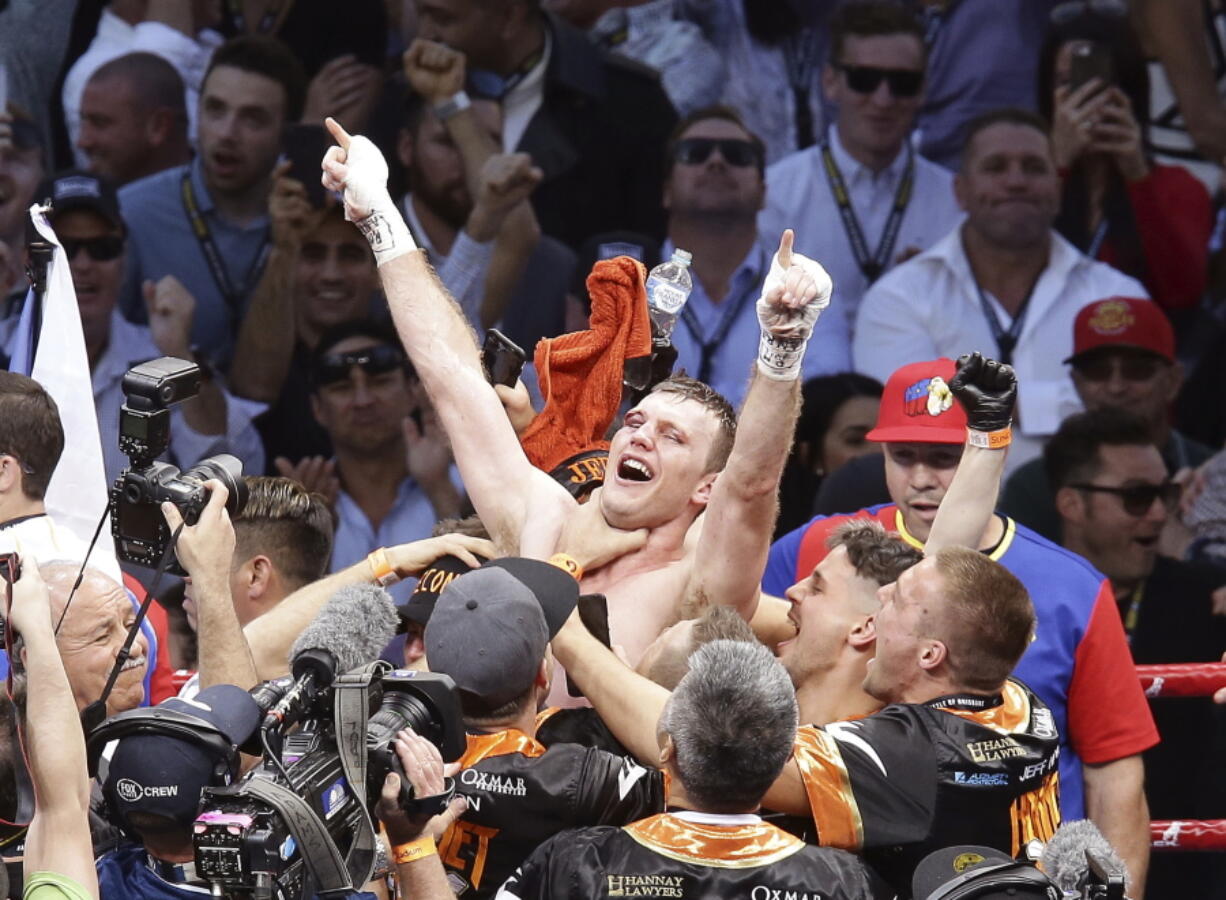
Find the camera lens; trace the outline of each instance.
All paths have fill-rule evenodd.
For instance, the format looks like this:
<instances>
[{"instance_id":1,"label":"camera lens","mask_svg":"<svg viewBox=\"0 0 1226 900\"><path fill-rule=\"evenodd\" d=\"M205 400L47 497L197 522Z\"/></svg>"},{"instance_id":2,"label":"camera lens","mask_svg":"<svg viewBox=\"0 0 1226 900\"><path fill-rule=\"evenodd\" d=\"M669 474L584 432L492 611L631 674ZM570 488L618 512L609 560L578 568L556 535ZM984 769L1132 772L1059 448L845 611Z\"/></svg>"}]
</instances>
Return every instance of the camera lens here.
<instances>
[{"instance_id":1,"label":"camera lens","mask_svg":"<svg viewBox=\"0 0 1226 900\"><path fill-rule=\"evenodd\" d=\"M185 479L192 479L202 482L209 479L216 479L226 487L228 494L226 508L232 519L240 515L246 504L248 497L248 489L242 475L242 462L230 454L221 454L201 461L181 475Z\"/></svg>"}]
</instances>

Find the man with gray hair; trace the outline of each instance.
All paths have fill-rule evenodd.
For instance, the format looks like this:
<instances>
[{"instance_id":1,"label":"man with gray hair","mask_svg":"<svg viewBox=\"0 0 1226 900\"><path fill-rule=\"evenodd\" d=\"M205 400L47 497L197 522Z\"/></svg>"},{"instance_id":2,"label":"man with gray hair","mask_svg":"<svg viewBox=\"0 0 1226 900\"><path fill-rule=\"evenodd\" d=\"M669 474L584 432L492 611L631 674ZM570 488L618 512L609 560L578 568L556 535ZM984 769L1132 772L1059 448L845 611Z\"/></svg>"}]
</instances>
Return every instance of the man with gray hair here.
<instances>
[{"instance_id":1,"label":"man with gray hair","mask_svg":"<svg viewBox=\"0 0 1226 900\"><path fill-rule=\"evenodd\" d=\"M600 826L556 836L537 849L499 891L498 898L592 898L643 893L649 887L653 896L817 896L830 899L891 897L856 855L809 845L755 815L764 796L790 757L798 719L796 701L789 676L764 646L720 639L701 647L690 659L690 668L665 705L657 727L660 765L672 779L671 801L684 808L644 819L624 827Z\"/></svg>"}]
</instances>

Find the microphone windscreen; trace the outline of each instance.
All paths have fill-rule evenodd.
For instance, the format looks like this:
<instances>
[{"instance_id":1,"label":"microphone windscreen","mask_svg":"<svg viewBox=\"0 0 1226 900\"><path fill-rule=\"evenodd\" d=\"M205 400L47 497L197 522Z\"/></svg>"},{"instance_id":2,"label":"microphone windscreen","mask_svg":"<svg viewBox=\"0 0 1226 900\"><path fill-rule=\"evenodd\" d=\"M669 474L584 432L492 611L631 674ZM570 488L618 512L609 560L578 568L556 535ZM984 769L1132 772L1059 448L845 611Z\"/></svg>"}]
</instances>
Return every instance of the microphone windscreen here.
<instances>
[{"instance_id":1,"label":"microphone windscreen","mask_svg":"<svg viewBox=\"0 0 1226 900\"><path fill-rule=\"evenodd\" d=\"M327 651L337 662L336 673L343 673L372 662L395 636L399 619L393 602L387 591L377 585L360 584L342 587L321 609L315 618L301 633L291 648L290 662L305 650Z\"/></svg>"},{"instance_id":2,"label":"microphone windscreen","mask_svg":"<svg viewBox=\"0 0 1226 900\"><path fill-rule=\"evenodd\" d=\"M1079 820L1062 824L1044 848L1041 857L1041 868L1062 891L1078 893L1086 883L1089 875L1089 864L1085 853L1092 850L1112 870L1123 871L1127 880L1125 865L1119 855L1091 820Z\"/></svg>"}]
</instances>

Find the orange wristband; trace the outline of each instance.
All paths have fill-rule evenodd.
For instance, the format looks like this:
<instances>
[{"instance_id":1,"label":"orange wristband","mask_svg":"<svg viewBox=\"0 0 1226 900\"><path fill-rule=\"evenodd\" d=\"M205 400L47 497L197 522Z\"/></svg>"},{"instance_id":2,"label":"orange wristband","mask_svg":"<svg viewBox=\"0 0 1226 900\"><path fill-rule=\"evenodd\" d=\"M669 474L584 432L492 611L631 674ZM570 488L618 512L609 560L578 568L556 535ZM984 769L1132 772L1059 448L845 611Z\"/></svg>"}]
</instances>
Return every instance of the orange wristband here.
<instances>
[{"instance_id":1,"label":"orange wristband","mask_svg":"<svg viewBox=\"0 0 1226 900\"><path fill-rule=\"evenodd\" d=\"M400 581L400 577L391 564L384 548L378 548L368 555L367 560L371 568L373 576L380 586L385 588Z\"/></svg>"},{"instance_id":2,"label":"orange wristband","mask_svg":"<svg viewBox=\"0 0 1226 900\"><path fill-rule=\"evenodd\" d=\"M433 837L427 834L411 842L392 846L392 853L394 861L397 865L406 864L438 853Z\"/></svg>"},{"instance_id":3,"label":"orange wristband","mask_svg":"<svg viewBox=\"0 0 1226 900\"><path fill-rule=\"evenodd\" d=\"M1011 426L989 432L979 431L968 428L966 443L970 446L988 449L1003 449L1011 443Z\"/></svg>"},{"instance_id":4,"label":"orange wristband","mask_svg":"<svg viewBox=\"0 0 1226 900\"><path fill-rule=\"evenodd\" d=\"M572 557L563 553L554 553L547 562L566 571L578 581L582 579L584 572L583 567Z\"/></svg>"}]
</instances>

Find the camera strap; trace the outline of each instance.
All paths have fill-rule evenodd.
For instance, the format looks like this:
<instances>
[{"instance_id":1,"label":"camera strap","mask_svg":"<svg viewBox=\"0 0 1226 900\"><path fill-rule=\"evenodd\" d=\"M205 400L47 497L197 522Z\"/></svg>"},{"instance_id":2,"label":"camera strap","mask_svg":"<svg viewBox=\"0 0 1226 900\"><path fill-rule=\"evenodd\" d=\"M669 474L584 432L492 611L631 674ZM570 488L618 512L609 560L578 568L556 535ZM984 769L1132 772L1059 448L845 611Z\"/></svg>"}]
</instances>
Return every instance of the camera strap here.
<instances>
[{"instance_id":1,"label":"camera strap","mask_svg":"<svg viewBox=\"0 0 1226 900\"><path fill-rule=\"evenodd\" d=\"M172 535L166 546L152 582L128 632L124 644L118 653L100 697L88 705L80 715L86 735L106 719L106 703L123 668L130 657L130 650L140 632L150 606L154 600L161 580L175 551L178 539L183 527L182 521ZM148 659L147 665L154 665L156 660Z\"/></svg>"},{"instance_id":2,"label":"camera strap","mask_svg":"<svg viewBox=\"0 0 1226 900\"><path fill-rule=\"evenodd\" d=\"M382 673L386 667L376 662L355 672L339 676L334 682L334 722L337 746L343 772L360 810L360 822L346 858L346 864L355 884L365 884L373 874L376 857L376 829L370 817L367 800L367 778L368 760L366 738L370 706L370 690L372 679Z\"/></svg>"},{"instance_id":3,"label":"camera strap","mask_svg":"<svg viewBox=\"0 0 1226 900\"><path fill-rule=\"evenodd\" d=\"M324 897L334 894L344 894L355 890L345 862L318 813L291 789L269 779L258 778L212 791L216 795L235 795L244 794L255 797L271 806L283 819L298 846L298 850L317 888L317 894Z\"/></svg>"}]
</instances>

